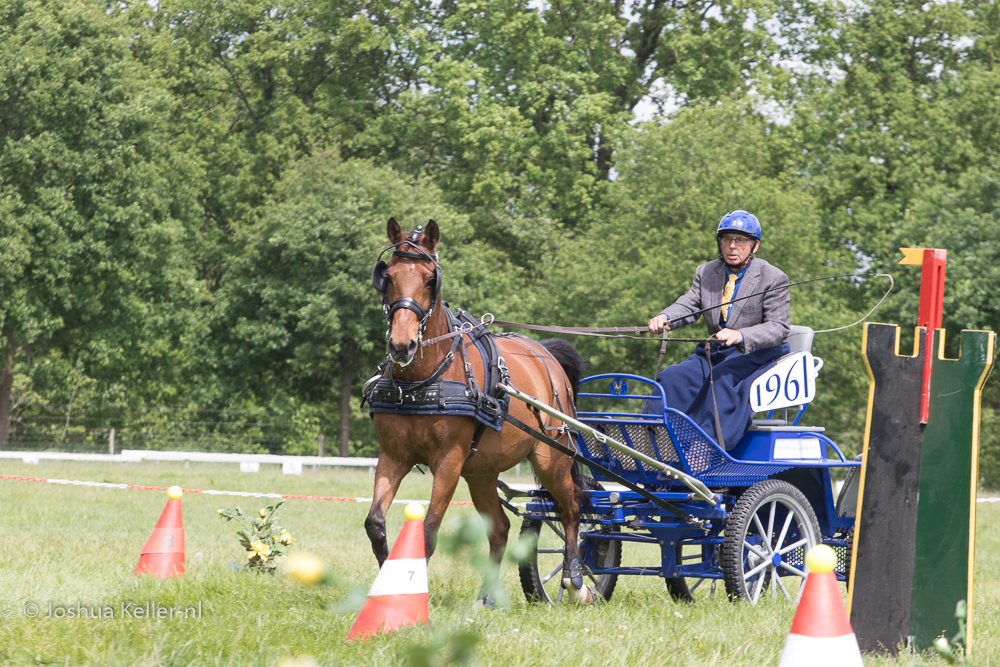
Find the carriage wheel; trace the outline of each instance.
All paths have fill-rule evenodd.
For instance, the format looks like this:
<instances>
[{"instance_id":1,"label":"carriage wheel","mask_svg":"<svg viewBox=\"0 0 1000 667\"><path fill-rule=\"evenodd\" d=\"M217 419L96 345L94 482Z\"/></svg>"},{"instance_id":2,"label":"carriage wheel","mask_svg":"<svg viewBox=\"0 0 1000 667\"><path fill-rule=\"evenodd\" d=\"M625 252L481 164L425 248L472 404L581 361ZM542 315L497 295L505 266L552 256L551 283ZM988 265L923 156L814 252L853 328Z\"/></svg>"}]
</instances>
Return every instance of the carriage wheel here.
<instances>
[{"instance_id":1,"label":"carriage wheel","mask_svg":"<svg viewBox=\"0 0 1000 667\"><path fill-rule=\"evenodd\" d=\"M689 582L687 577L677 577L675 578L665 578L665 582L668 592L673 600L680 602L695 603L694 591L707 579L694 577L694 583ZM679 565L683 565L686 560L703 560L705 557L703 552L697 555L691 554L685 559L683 543L678 542L675 552L676 562ZM714 593L714 580L711 586Z\"/></svg>"},{"instance_id":2,"label":"carriage wheel","mask_svg":"<svg viewBox=\"0 0 1000 667\"><path fill-rule=\"evenodd\" d=\"M527 561L519 565L519 572L522 589L528 601L551 604L562 601L564 592L561 586L561 578L565 549L565 535L560 522L524 519L519 536L523 539L530 535L537 546ZM581 545L598 549L596 561L602 568L619 567L621 563L621 542L616 540L581 540ZM610 600L617 583L618 574L591 575L585 573L584 582L604 601ZM611 528L587 523L583 520L580 527L581 532L602 530L610 532Z\"/></svg>"},{"instance_id":3,"label":"carriage wheel","mask_svg":"<svg viewBox=\"0 0 1000 667\"><path fill-rule=\"evenodd\" d=\"M777 480L766 480L755 485L742 494L726 519L724 540L720 557L727 593L731 599L745 599L756 605L765 587L770 589L772 597L776 597L779 591L790 601L794 597L782 582L782 577L795 576L805 578L805 552L822 541L820 529L812 507L801 491L788 482Z\"/></svg>"}]
</instances>

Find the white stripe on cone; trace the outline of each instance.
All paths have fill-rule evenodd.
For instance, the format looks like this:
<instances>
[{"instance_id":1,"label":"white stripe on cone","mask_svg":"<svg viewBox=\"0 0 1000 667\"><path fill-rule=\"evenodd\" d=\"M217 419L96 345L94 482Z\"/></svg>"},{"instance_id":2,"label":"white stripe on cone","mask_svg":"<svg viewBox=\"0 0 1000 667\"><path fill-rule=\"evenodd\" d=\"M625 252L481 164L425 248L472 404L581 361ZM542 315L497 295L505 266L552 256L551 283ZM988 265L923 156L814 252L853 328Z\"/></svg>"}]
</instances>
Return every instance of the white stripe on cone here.
<instances>
[{"instance_id":1,"label":"white stripe on cone","mask_svg":"<svg viewBox=\"0 0 1000 667\"><path fill-rule=\"evenodd\" d=\"M392 595L429 593L428 585L426 559L420 558L415 559L403 558L401 559L390 559L385 561L368 594L369 597Z\"/></svg>"},{"instance_id":2,"label":"white stripe on cone","mask_svg":"<svg viewBox=\"0 0 1000 667\"><path fill-rule=\"evenodd\" d=\"M835 637L812 637L795 634L788 635L777 667L864 667L855 633Z\"/></svg>"}]
</instances>

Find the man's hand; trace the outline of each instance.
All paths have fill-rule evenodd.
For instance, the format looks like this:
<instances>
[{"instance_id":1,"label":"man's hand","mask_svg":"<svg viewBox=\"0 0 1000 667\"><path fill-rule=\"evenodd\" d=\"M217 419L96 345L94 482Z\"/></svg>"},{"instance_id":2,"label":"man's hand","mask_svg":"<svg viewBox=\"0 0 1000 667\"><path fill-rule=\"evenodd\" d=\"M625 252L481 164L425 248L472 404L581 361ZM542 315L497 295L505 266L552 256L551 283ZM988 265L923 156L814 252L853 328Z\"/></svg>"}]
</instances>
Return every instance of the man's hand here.
<instances>
[{"instance_id":1,"label":"man's hand","mask_svg":"<svg viewBox=\"0 0 1000 667\"><path fill-rule=\"evenodd\" d=\"M660 333L665 329L669 331L669 319L666 315L660 314L649 320L648 325L649 331L653 333Z\"/></svg>"},{"instance_id":2,"label":"man's hand","mask_svg":"<svg viewBox=\"0 0 1000 667\"><path fill-rule=\"evenodd\" d=\"M721 341L724 347L728 347L741 344L743 340L742 334L737 330L733 330L726 328L715 334L715 338Z\"/></svg>"}]
</instances>

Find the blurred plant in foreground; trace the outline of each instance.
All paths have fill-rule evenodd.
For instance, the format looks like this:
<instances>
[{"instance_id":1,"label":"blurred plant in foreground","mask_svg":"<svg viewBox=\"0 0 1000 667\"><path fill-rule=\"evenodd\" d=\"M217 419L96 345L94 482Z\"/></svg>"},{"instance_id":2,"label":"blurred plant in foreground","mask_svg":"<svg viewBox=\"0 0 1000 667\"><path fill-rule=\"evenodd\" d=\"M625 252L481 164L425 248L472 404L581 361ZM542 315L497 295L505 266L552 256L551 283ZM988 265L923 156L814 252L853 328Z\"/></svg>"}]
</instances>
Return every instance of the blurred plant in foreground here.
<instances>
[{"instance_id":1,"label":"blurred plant in foreground","mask_svg":"<svg viewBox=\"0 0 1000 667\"><path fill-rule=\"evenodd\" d=\"M972 662L965 658L966 632L967 604L965 600L961 600L957 603L955 614L958 624L958 631L950 642L943 636L937 638L933 645L934 651L945 659L948 664L959 665L966 667L971 667ZM926 663L911 662L911 667L927 667Z\"/></svg>"}]
</instances>

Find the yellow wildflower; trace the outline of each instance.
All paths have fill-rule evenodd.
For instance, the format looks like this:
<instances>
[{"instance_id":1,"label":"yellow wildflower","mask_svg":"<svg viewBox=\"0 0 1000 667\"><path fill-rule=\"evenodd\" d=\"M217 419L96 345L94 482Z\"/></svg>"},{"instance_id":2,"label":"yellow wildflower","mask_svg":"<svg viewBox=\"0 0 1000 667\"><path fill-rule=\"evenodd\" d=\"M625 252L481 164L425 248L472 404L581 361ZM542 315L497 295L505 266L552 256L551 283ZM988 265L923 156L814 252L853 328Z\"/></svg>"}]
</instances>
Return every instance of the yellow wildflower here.
<instances>
[{"instance_id":1,"label":"yellow wildflower","mask_svg":"<svg viewBox=\"0 0 1000 667\"><path fill-rule=\"evenodd\" d=\"M262 562L266 562L267 559L272 553L268 546L264 544L262 540L251 542L251 550L248 554L248 559L251 559L255 556L259 556Z\"/></svg>"},{"instance_id":2,"label":"yellow wildflower","mask_svg":"<svg viewBox=\"0 0 1000 667\"><path fill-rule=\"evenodd\" d=\"M288 530L283 530L279 538L278 537L279 541L283 544L288 545L294 542L295 540L291 535Z\"/></svg>"},{"instance_id":3,"label":"yellow wildflower","mask_svg":"<svg viewBox=\"0 0 1000 667\"><path fill-rule=\"evenodd\" d=\"M222 509L218 509L217 511L220 515L224 513L224 510Z\"/></svg>"},{"instance_id":4,"label":"yellow wildflower","mask_svg":"<svg viewBox=\"0 0 1000 667\"><path fill-rule=\"evenodd\" d=\"M285 568L288 574L300 582L306 584L313 584L323 580L323 563L319 558L302 552L296 552L289 556L286 562Z\"/></svg>"},{"instance_id":5,"label":"yellow wildflower","mask_svg":"<svg viewBox=\"0 0 1000 667\"><path fill-rule=\"evenodd\" d=\"M265 508L261 508L259 511L259 513L262 518L266 516L266 510Z\"/></svg>"}]
</instances>

